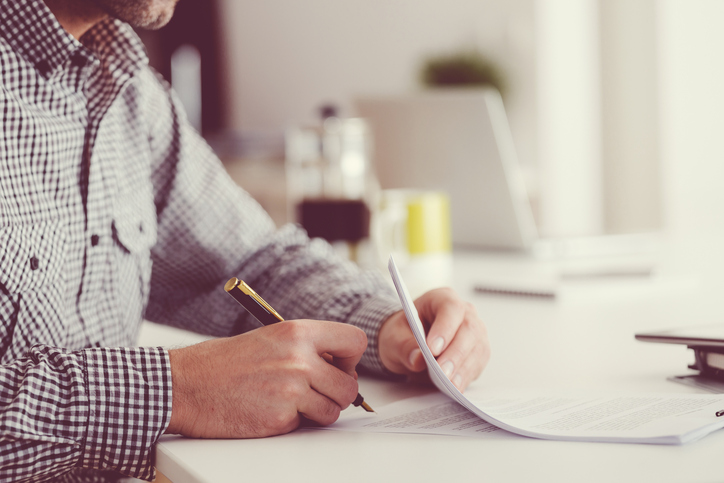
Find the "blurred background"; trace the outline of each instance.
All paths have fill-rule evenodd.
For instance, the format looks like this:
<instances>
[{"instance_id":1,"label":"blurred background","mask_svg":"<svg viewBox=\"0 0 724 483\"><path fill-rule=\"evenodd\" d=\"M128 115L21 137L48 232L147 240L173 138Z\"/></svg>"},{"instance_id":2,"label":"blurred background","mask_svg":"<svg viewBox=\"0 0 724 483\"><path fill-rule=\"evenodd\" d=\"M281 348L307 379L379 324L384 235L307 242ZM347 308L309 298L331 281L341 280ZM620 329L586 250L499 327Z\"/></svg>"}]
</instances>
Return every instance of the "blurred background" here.
<instances>
[{"instance_id":1,"label":"blurred background","mask_svg":"<svg viewBox=\"0 0 724 483\"><path fill-rule=\"evenodd\" d=\"M721 211L724 206L724 89L724 2L712 0L306 0L180 0L173 22L158 32L141 32L153 65L174 83L188 109L190 118L217 151L234 178L252 193L280 224L289 219L284 182L285 133L292 126L318 122L319 106L333 104L342 118L356 116L354 100L360 96L398 95L426 90L421 80L431 60L472 52L485 62L500 89L539 234L546 236L591 235L661 231L681 243L724 232Z\"/></svg>"}]
</instances>

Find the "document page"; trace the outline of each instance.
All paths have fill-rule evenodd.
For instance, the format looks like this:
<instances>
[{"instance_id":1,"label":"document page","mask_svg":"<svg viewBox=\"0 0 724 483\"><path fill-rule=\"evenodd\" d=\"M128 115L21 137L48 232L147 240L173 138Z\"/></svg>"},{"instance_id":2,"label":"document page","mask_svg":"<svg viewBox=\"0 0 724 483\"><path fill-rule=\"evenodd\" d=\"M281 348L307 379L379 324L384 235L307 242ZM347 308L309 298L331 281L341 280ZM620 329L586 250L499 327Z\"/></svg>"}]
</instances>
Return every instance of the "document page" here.
<instances>
[{"instance_id":1,"label":"document page","mask_svg":"<svg viewBox=\"0 0 724 483\"><path fill-rule=\"evenodd\" d=\"M424 329L412 300L391 256L389 269L409 324L426 361L431 380L440 391L486 422L511 432L531 437L561 440L672 444L678 444L697 439L724 426L724 395L678 394L668 395L646 394L622 395L592 395L574 396L552 395L508 396L470 391L465 396L450 382L441 369L427 346Z\"/></svg>"},{"instance_id":2,"label":"document page","mask_svg":"<svg viewBox=\"0 0 724 483\"><path fill-rule=\"evenodd\" d=\"M493 432L506 433L495 426L483 420L443 394L436 393L428 395L402 400L376 409L376 413L362 413L345 411L337 422L330 426L318 429L325 429L343 431L397 433L432 434L467 436L475 437L486 436Z\"/></svg>"},{"instance_id":3,"label":"document page","mask_svg":"<svg viewBox=\"0 0 724 483\"><path fill-rule=\"evenodd\" d=\"M564 395L501 396L484 395L482 390L474 390L465 396L479 415L485 414L487 420L495 420L499 426L519 434L546 439L644 443L679 444L697 439L724 426L724 399L721 395L683 394L624 394L595 396L591 395L578 396Z\"/></svg>"},{"instance_id":4,"label":"document page","mask_svg":"<svg viewBox=\"0 0 724 483\"><path fill-rule=\"evenodd\" d=\"M709 395L629 395L590 397L555 396L483 395L483 388L465 395L478 409L499 420L501 426L508 426L517 434L545 439L642 443L679 444L697 439L724 425L719 417L713 425L709 423L722 403L722 397ZM377 409L377 414L344 413L338 422L322 429L361 432L431 434L476 437L490 437L493 432L507 433L441 393L402 400Z\"/></svg>"}]
</instances>

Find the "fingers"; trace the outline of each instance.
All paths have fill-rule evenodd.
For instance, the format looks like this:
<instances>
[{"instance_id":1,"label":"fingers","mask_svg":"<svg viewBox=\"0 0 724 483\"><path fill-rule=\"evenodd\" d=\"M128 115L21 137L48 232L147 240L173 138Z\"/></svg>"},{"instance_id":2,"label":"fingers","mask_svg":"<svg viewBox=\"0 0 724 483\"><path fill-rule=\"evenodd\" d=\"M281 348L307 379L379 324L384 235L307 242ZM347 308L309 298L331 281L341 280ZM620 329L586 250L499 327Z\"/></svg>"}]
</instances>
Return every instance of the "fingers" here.
<instances>
[{"instance_id":1,"label":"fingers","mask_svg":"<svg viewBox=\"0 0 724 483\"><path fill-rule=\"evenodd\" d=\"M310 336L319 355L328 354L333 357L333 364L341 370L351 375L355 373L355 368L362 356L367 346L367 338L365 333L357 327L333 322L318 321L313 324L306 324L305 328L312 331Z\"/></svg>"},{"instance_id":2,"label":"fingers","mask_svg":"<svg viewBox=\"0 0 724 483\"><path fill-rule=\"evenodd\" d=\"M358 384L356 378L356 373L352 376L329 362L329 355L325 353L308 367L306 377L310 383L308 388L297 404L299 414L305 418L322 425L329 425L337 420L341 411L349 406L354 400L358 393Z\"/></svg>"},{"instance_id":3,"label":"fingers","mask_svg":"<svg viewBox=\"0 0 724 483\"><path fill-rule=\"evenodd\" d=\"M490 349L486 329L474 306L464 301L452 289L438 289L426 293L415 301L421 319L428 329L426 341L433 355L448 378L462 391L482 372L490 357Z\"/></svg>"},{"instance_id":4,"label":"fingers","mask_svg":"<svg viewBox=\"0 0 724 483\"><path fill-rule=\"evenodd\" d=\"M437 358L438 363L445 374L458 389L464 391L470 383L480 375L490 357L490 351L486 329L474 310L468 309L452 341Z\"/></svg>"},{"instance_id":5,"label":"fingers","mask_svg":"<svg viewBox=\"0 0 724 483\"><path fill-rule=\"evenodd\" d=\"M314 392L325 399L306 395L312 400L304 399L306 410L298 409L304 416L321 424L329 424L329 419L335 412L330 403L336 407L336 413L345 408L356 398L358 390L356 367L367 345L366 333L356 327L334 322L301 320L274 324L281 330L285 331L282 337L288 338L300 351L293 362L302 378L307 381L309 394ZM311 348L312 352L307 352Z\"/></svg>"},{"instance_id":6,"label":"fingers","mask_svg":"<svg viewBox=\"0 0 724 483\"><path fill-rule=\"evenodd\" d=\"M354 400L358 393L358 384L356 378L344 372L338 368L326 362L322 357L309 368L308 377L311 390L315 391L337 406L340 410L348 407ZM318 422L322 422L315 419Z\"/></svg>"},{"instance_id":7,"label":"fingers","mask_svg":"<svg viewBox=\"0 0 724 483\"><path fill-rule=\"evenodd\" d=\"M398 365L403 369L402 373L417 373L426 369L426 366L424 358L417 342L408 327L404 334L404 339L400 338L399 360Z\"/></svg>"},{"instance_id":8,"label":"fingers","mask_svg":"<svg viewBox=\"0 0 724 483\"><path fill-rule=\"evenodd\" d=\"M427 344L434 356L438 357L453 339L464 320L467 312L475 311L474 307L460 299L451 289L438 289L427 294L419 299L420 305L419 310L421 319L432 322L427 337Z\"/></svg>"},{"instance_id":9,"label":"fingers","mask_svg":"<svg viewBox=\"0 0 724 483\"><path fill-rule=\"evenodd\" d=\"M445 374L458 389L464 391L471 382L480 375L489 357L489 351L486 344L484 345L480 343L481 338L475 335L473 329L464 324L461 329L453 341L448 347L437 359L438 363Z\"/></svg>"},{"instance_id":10,"label":"fingers","mask_svg":"<svg viewBox=\"0 0 724 483\"><path fill-rule=\"evenodd\" d=\"M299 404L298 409L300 415L321 425L325 426L334 423L338 418L342 409L338 404L316 391L310 390Z\"/></svg>"}]
</instances>

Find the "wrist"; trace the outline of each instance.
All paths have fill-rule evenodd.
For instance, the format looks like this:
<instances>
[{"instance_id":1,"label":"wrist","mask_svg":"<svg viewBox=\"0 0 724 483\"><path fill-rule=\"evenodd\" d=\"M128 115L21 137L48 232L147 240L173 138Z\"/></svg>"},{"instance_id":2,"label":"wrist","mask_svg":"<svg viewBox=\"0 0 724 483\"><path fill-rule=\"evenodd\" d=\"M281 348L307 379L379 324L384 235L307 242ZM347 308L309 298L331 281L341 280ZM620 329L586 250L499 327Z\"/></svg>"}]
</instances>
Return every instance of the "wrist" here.
<instances>
[{"instance_id":1,"label":"wrist","mask_svg":"<svg viewBox=\"0 0 724 483\"><path fill-rule=\"evenodd\" d=\"M398 332L397 328L402 320L406 323L405 315L403 311L399 310L386 319L380 327L378 339L378 351L380 360L385 371L392 374L399 374L399 368L395 358L397 345L395 341Z\"/></svg>"},{"instance_id":2,"label":"wrist","mask_svg":"<svg viewBox=\"0 0 724 483\"><path fill-rule=\"evenodd\" d=\"M370 372L380 375L390 375L389 371L382 363L379 352L380 330L382 326L392 315L400 310L399 302L387 297L383 297L371 296L361 304L351 313L347 319L336 319L350 324L360 328L366 333L368 342L367 348L360 361L360 365Z\"/></svg>"},{"instance_id":3,"label":"wrist","mask_svg":"<svg viewBox=\"0 0 724 483\"><path fill-rule=\"evenodd\" d=\"M190 419L188 415L189 411L188 385L187 380L188 375L186 372L186 356L184 349L168 350L172 379L172 411L170 421L166 431L169 434L187 434L186 428L187 423Z\"/></svg>"}]
</instances>

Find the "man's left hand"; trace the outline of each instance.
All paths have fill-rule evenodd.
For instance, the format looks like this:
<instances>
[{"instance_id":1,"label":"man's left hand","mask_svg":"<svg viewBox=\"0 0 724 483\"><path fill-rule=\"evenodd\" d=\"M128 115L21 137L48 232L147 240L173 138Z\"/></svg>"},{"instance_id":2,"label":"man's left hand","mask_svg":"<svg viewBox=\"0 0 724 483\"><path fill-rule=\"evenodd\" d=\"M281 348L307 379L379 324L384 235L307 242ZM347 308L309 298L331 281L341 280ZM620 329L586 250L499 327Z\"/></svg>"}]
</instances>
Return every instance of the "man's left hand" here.
<instances>
[{"instance_id":1,"label":"man's left hand","mask_svg":"<svg viewBox=\"0 0 724 483\"><path fill-rule=\"evenodd\" d=\"M464 301L451 289L444 288L430 291L419 297L414 302L427 333L427 344L442 369L457 388L464 391L471 382L478 377L490 358L490 348L486 329L474 306ZM379 350L381 359L385 367L393 373L408 375L414 380L425 374L426 364L406 319L404 312L400 311L392 315L383 325L379 334Z\"/></svg>"}]
</instances>

